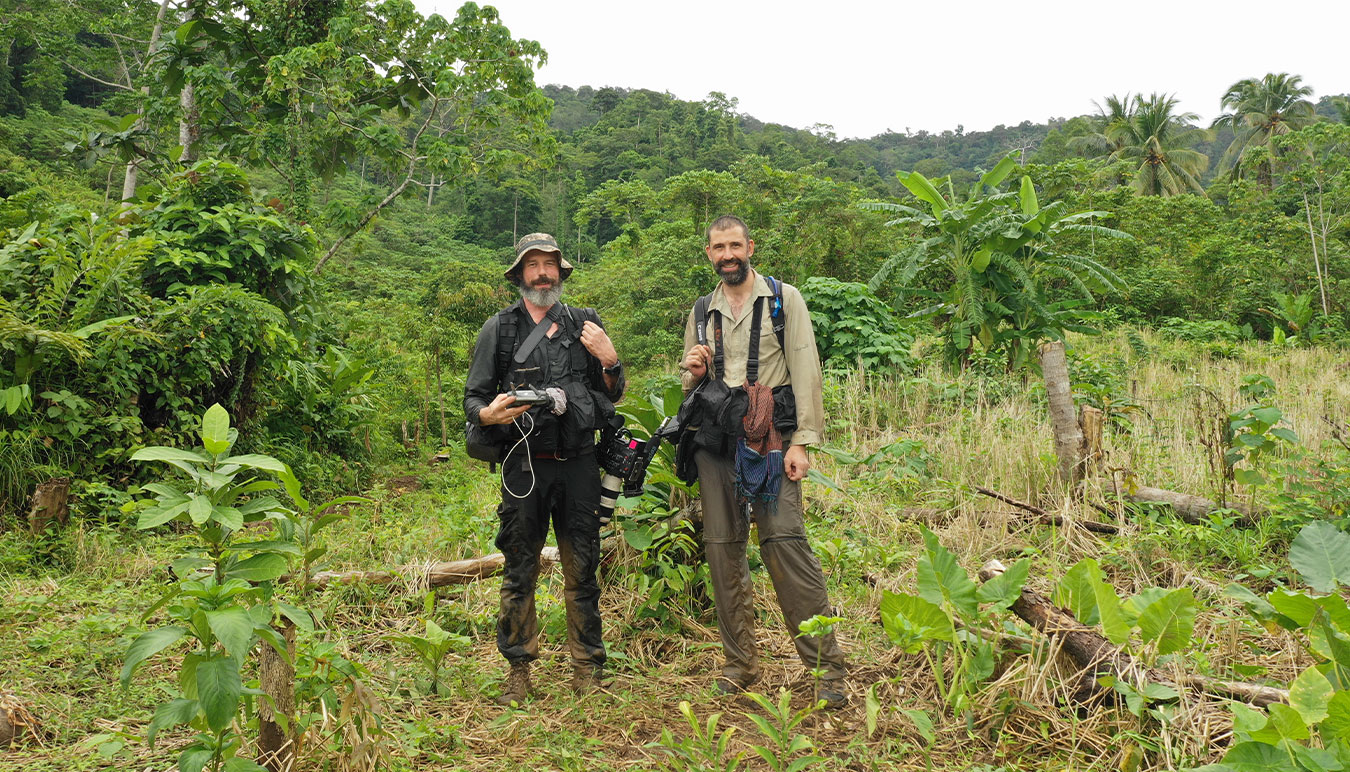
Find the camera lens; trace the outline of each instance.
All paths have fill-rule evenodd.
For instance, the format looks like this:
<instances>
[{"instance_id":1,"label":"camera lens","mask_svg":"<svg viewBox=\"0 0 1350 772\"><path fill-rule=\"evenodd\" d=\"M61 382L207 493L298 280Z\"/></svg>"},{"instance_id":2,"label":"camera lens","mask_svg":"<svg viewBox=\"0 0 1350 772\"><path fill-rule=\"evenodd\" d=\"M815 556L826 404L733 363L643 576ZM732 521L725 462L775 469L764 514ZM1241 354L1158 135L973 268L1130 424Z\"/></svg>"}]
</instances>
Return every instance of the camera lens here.
<instances>
[{"instance_id":1,"label":"camera lens","mask_svg":"<svg viewBox=\"0 0 1350 772\"><path fill-rule=\"evenodd\" d=\"M606 525L611 521L616 503L623 485L623 479L609 473L602 475L601 484L601 492L600 503L597 511L601 525Z\"/></svg>"}]
</instances>

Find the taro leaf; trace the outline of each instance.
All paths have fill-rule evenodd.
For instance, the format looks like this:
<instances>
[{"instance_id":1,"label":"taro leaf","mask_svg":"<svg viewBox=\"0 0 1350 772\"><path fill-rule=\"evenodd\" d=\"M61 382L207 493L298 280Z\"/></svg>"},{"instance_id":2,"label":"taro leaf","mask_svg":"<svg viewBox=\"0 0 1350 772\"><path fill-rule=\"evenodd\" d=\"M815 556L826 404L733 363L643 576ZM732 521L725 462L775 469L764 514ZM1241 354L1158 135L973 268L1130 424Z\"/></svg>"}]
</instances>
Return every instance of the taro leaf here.
<instances>
[{"instance_id":1,"label":"taro leaf","mask_svg":"<svg viewBox=\"0 0 1350 772\"><path fill-rule=\"evenodd\" d=\"M205 612L208 624L212 632L219 640L229 655L241 660L252 643L254 624L247 610L239 606L229 606L225 608Z\"/></svg>"},{"instance_id":2,"label":"taro leaf","mask_svg":"<svg viewBox=\"0 0 1350 772\"><path fill-rule=\"evenodd\" d=\"M153 749L155 735L162 729L168 729L190 721L197 715L199 705L195 699L178 698L159 706L149 724L146 736L147 744Z\"/></svg>"},{"instance_id":3,"label":"taro leaf","mask_svg":"<svg viewBox=\"0 0 1350 772\"><path fill-rule=\"evenodd\" d=\"M1232 772L1277 772L1281 770L1296 770L1287 754L1274 746L1265 743L1249 741L1235 745L1226 753L1220 765L1211 765L1211 767Z\"/></svg>"},{"instance_id":4,"label":"taro leaf","mask_svg":"<svg viewBox=\"0 0 1350 772\"><path fill-rule=\"evenodd\" d=\"M1274 590L1267 597L1267 601L1277 613L1276 622L1286 629L1295 630L1309 626L1320 607L1316 600L1301 592L1290 592L1283 590Z\"/></svg>"},{"instance_id":5,"label":"taro leaf","mask_svg":"<svg viewBox=\"0 0 1350 772\"><path fill-rule=\"evenodd\" d=\"M1338 740L1343 742L1350 743L1350 691L1339 691L1332 696L1327 705L1327 717L1320 723L1319 732L1324 740Z\"/></svg>"},{"instance_id":6,"label":"taro leaf","mask_svg":"<svg viewBox=\"0 0 1350 772\"><path fill-rule=\"evenodd\" d=\"M1286 741L1281 745L1293 753L1298 759L1303 768L1317 772L1332 772L1345 769L1343 765L1336 754L1324 749L1310 747L1296 742Z\"/></svg>"},{"instance_id":7,"label":"taro leaf","mask_svg":"<svg viewBox=\"0 0 1350 772\"><path fill-rule=\"evenodd\" d=\"M1271 718L1271 725L1282 738L1300 740L1308 739L1310 735L1309 728L1300 715L1290 706L1280 703L1273 703L1267 708Z\"/></svg>"},{"instance_id":8,"label":"taro leaf","mask_svg":"<svg viewBox=\"0 0 1350 772\"><path fill-rule=\"evenodd\" d=\"M1128 641L1133 624L1133 620L1128 618L1112 585L1100 579L1093 584L1093 592L1103 631L1108 639L1117 646L1122 645Z\"/></svg>"},{"instance_id":9,"label":"taro leaf","mask_svg":"<svg viewBox=\"0 0 1350 772\"><path fill-rule=\"evenodd\" d=\"M1341 584L1350 584L1350 537L1330 522L1318 521L1305 526L1294 540L1290 552L1290 562L1308 584L1320 592L1331 593Z\"/></svg>"},{"instance_id":10,"label":"taro leaf","mask_svg":"<svg viewBox=\"0 0 1350 772\"><path fill-rule=\"evenodd\" d=\"M230 448L229 416L223 407L218 402L207 409L203 416L200 434L204 447L210 454L217 455L225 452Z\"/></svg>"},{"instance_id":11,"label":"taro leaf","mask_svg":"<svg viewBox=\"0 0 1350 772\"><path fill-rule=\"evenodd\" d=\"M980 601L991 603L997 611L1005 611L1021 597L1021 593L1029 575L1030 562L1028 558L1023 558L1006 569L1003 573L979 586L977 596Z\"/></svg>"},{"instance_id":12,"label":"taro leaf","mask_svg":"<svg viewBox=\"0 0 1350 772\"><path fill-rule=\"evenodd\" d=\"M242 683L238 662L232 658L215 658L200 662L196 669L197 690L202 709L210 728L215 732L219 733L229 726L237 714L242 687Z\"/></svg>"},{"instance_id":13,"label":"taro leaf","mask_svg":"<svg viewBox=\"0 0 1350 772\"><path fill-rule=\"evenodd\" d=\"M1328 716L1327 706L1335 690L1329 679L1314 667L1308 667L1289 685L1289 704L1301 717L1306 724L1313 726Z\"/></svg>"},{"instance_id":14,"label":"taro leaf","mask_svg":"<svg viewBox=\"0 0 1350 772\"><path fill-rule=\"evenodd\" d=\"M273 580L280 576L286 571L287 563L283 556L273 553L264 553L254 555L236 564L225 573L228 578L242 579L253 583Z\"/></svg>"},{"instance_id":15,"label":"taro leaf","mask_svg":"<svg viewBox=\"0 0 1350 772\"><path fill-rule=\"evenodd\" d=\"M1101 621L1097 606L1095 586L1102 582L1100 567L1095 560L1088 558L1080 561L1067 571L1061 580L1054 594L1055 602L1065 607L1081 622L1086 625L1094 625Z\"/></svg>"},{"instance_id":16,"label":"taro leaf","mask_svg":"<svg viewBox=\"0 0 1350 772\"><path fill-rule=\"evenodd\" d=\"M1138 620L1141 636L1144 642L1156 641L1158 654L1166 654L1178 651L1190 644L1196 616L1196 604L1191 588L1180 588L1169 592L1143 609Z\"/></svg>"},{"instance_id":17,"label":"taro leaf","mask_svg":"<svg viewBox=\"0 0 1350 772\"><path fill-rule=\"evenodd\" d=\"M936 535L926 528L921 527L927 549L926 553L918 562L918 595L931 603L940 605L944 599L961 614L973 617L978 614L977 588L951 552L942 546Z\"/></svg>"},{"instance_id":18,"label":"taro leaf","mask_svg":"<svg viewBox=\"0 0 1350 772\"><path fill-rule=\"evenodd\" d=\"M125 685L129 683L132 673L139 664L168 646L176 642L189 632L184 628L175 626L168 626L148 631L137 638L129 647L126 654L124 667L121 674L121 681Z\"/></svg>"},{"instance_id":19,"label":"taro leaf","mask_svg":"<svg viewBox=\"0 0 1350 772\"><path fill-rule=\"evenodd\" d=\"M881 606L883 627L893 642L902 647L926 640L953 641L955 635L951 619L941 607L919 596L884 591Z\"/></svg>"}]
</instances>

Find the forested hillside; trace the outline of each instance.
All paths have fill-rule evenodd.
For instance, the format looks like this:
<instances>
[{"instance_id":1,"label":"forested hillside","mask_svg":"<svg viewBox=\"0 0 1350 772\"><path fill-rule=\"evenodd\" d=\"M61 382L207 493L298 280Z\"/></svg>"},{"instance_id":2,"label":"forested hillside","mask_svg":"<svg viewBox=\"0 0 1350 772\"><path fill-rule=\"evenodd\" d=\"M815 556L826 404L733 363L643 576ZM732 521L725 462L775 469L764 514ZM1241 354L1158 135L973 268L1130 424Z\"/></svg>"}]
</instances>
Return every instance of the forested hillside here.
<instances>
[{"instance_id":1,"label":"forested hillside","mask_svg":"<svg viewBox=\"0 0 1350 772\"><path fill-rule=\"evenodd\" d=\"M269 769L1081 769L1340 770L1350 763L1350 495L1350 100L1295 74L1236 71L1212 127L1167 93L1094 94L1099 112L1038 122L1016 114L991 131L893 132L840 140L829 126L784 127L741 113L735 95L713 92L697 103L650 90L536 83L549 41L518 40L492 7L465 4L453 17L424 16L409 2L8 0L0 20L0 594L0 769L252 770L270 748ZM675 479L668 449L604 534L603 609L614 677L602 694L576 698L563 687L564 580L550 569L541 581L545 692L517 709L490 704L502 678L494 634L497 582L477 559L495 551L498 476L464 454L462 397L474 340L484 320L519 296L502 278L521 234L549 231L575 266L563 300L597 308L628 372L628 427L644 438L680 404L676 375L688 309L718 281L703 252L706 225L727 212L749 223L756 267L801 289L826 370L827 437L806 487L808 530L839 612L791 631L763 603L772 593L752 547L767 665L758 700L710 693L719 655L697 490ZM820 711L790 638L836 630L850 655L851 708Z\"/></svg>"}]
</instances>

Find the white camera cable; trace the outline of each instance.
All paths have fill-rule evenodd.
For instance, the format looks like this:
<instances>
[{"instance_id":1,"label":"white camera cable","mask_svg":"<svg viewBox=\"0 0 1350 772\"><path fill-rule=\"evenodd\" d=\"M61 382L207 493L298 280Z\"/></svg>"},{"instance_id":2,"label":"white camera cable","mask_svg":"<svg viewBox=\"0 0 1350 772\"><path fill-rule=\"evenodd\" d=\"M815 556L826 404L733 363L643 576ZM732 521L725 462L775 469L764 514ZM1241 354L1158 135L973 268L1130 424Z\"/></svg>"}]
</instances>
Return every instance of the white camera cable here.
<instances>
[{"instance_id":1,"label":"white camera cable","mask_svg":"<svg viewBox=\"0 0 1350 772\"><path fill-rule=\"evenodd\" d=\"M535 418L527 412L524 415L530 418L531 425L528 431L522 428L519 417L512 421L513 425L521 432L522 436L504 455L502 459L502 487L508 494L517 499L523 499L531 495L537 482L537 478L533 466L533 459L528 441L528 437L535 427ZM531 483L529 489L524 494L517 494L510 489L506 481L506 473L507 463L511 455L524 442L527 463L531 476Z\"/></svg>"}]
</instances>

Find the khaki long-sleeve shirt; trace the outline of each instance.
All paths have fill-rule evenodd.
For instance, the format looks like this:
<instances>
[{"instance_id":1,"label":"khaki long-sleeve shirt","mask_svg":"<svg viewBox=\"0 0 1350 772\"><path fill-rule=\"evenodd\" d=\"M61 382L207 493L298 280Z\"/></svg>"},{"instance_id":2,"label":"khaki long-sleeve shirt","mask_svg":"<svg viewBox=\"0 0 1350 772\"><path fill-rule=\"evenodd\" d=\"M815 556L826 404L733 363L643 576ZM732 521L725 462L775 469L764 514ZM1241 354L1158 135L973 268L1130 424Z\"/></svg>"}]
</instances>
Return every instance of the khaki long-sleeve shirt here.
<instances>
[{"instance_id":1,"label":"khaki long-sleeve shirt","mask_svg":"<svg viewBox=\"0 0 1350 772\"><path fill-rule=\"evenodd\" d=\"M740 318L734 318L721 282L713 292L709 303L708 343L715 353L718 347L713 334L712 311L722 314L722 335L725 348L725 372L720 374L729 387L745 384L751 327L756 297L764 296L760 335L758 382L772 388L791 383L796 403L798 429L788 438L789 444L810 445L819 444L822 440L824 422L821 368L810 313L799 290L785 282L782 287L785 320L784 339L786 351L778 343L769 314L773 293L764 277L756 273L754 277L755 294L746 300ZM691 311L687 321L684 339L685 352L698 343L694 315ZM694 385L693 377L686 371L683 376L686 391Z\"/></svg>"}]
</instances>

